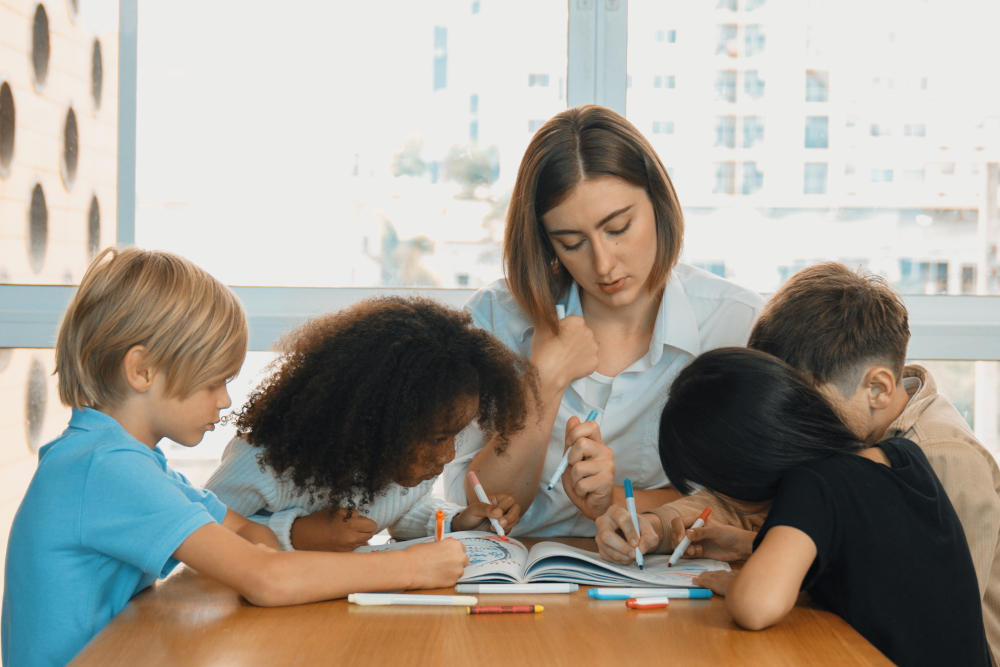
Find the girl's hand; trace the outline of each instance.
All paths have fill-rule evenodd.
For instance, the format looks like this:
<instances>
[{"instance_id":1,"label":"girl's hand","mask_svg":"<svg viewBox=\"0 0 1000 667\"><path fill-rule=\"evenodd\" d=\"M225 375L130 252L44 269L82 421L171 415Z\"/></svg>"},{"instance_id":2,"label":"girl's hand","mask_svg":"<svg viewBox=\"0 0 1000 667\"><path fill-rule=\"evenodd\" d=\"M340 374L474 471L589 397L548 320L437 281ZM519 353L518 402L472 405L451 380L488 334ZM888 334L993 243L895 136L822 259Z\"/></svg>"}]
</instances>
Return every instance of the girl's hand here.
<instances>
[{"instance_id":1,"label":"girl's hand","mask_svg":"<svg viewBox=\"0 0 1000 667\"><path fill-rule=\"evenodd\" d=\"M356 510L352 511L351 517L346 519L347 509L339 508L334 510L326 509L320 510L294 520L291 528L290 537L293 547L297 550L332 551L348 552L366 544L377 531L377 524L370 519L359 514Z\"/></svg>"},{"instance_id":2,"label":"girl's hand","mask_svg":"<svg viewBox=\"0 0 1000 667\"><path fill-rule=\"evenodd\" d=\"M511 494L496 494L490 498L492 504L477 502L471 504L452 518L452 527L454 531L479 529L486 530L493 530L492 523L487 520L491 518L497 519L506 533L520 520L521 510Z\"/></svg>"},{"instance_id":3,"label":"girl's hand","mask_svg":"<svg viewBox=\"0 0 1000 667\"><path fill-rule=\"evenodd\" d=\"M593 333L581 316L569 316L559 320L559 329L557 333L550 332L547 327L535 327L531 345L531 361L537 367L542 382L551 382L561 390L574 380L588 375L596 370L598 361L597 355L598 345Z\"/></svg>"},{"instance_id":4,"label":"girl's hand","mask_svg":"<svg viewBox=\"0 0 1000 667\"><path fill-rule=\"evenodd\" d=\"M736 572L714 571L708 572L704 572L693 579L692 582L695 586L710 589L716 594L725 597L730 585L736 576Z\"/></svg>"},{"instance_id":5,"label":"girl's hand","mask_svg":"<svg viewBox=\"0 0 1000 667\"><path fill-rule=\"evenodd\" d=\"M597 533L595 538L600 556L606 560L627 565L635 561L635 548L638 547L641 553L647 553L655 548L659 544L660 538L653 523L647 515L639 514L638 519L640 533L636 533L629 513L626 508L619 505L611 505L607 512L596 519Z\"/></svg>"},{"instance_id":6,"label":"girl's hand","mask_svg":"<svg viewBox=\"0 0 1000 667\"><path fill-rule=\"evenodd\" d=\"M671 548L675 548L685 534L690 538L691 544L682 556L686 558L708 558L725 561L735 561L746 560L751 554L756 533L736 527L718 523L713 523L711 517L704 526L694 529L689 528L699 516L692 515L687 517L675 517L671 522Z\"/></svg>"},{"instance_id":7,"label":"girl's hand","mask_svg":"<svg viewBox=\"0 0 1000 667\"><path fill-rule=\"evenodd\" d=\"M595 421L582 422L575 416L568 420L565 440L569 453L569 465L563 474L562 479L564 489L570 499L581 511L584 515L593 520L606 512L611 505L615 471L614 452L603 443L598 425Z\"/></svg>"},{"instance_id":8,"label":"girl's hand","mask_svg":"<svg viewBox=\"0 0 1000 667\"><path fill-rule=\"evenodd\" d=\"M411 572L412 589L452 587L462 575L469 562L464 545L454 538L446 538L440 541L415 545L405 549L400 553L407 554Z\"/></svg>"}]
</instances>

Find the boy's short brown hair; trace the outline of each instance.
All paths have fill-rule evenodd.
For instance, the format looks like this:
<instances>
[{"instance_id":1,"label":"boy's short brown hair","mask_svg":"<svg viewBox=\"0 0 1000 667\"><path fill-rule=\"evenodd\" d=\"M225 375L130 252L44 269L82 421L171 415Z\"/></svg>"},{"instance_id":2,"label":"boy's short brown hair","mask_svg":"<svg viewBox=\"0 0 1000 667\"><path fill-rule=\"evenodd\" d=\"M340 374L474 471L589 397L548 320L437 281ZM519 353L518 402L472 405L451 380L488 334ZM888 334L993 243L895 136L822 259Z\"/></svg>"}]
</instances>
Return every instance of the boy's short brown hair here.
<instances>
[{"instance_id":1,"label":"boy's short brown hair","mask_svg":"<svg viewBox=\"0 0 1000 667\"><path fill-rule=\"evenodd\" d=\"M229 379L237 373L247 352L248 330L243 308L233 292L191 261L168 252L106 248L91 262L61 322L57 340L55 362L60 399L70 407L108 408L117 405L126 395L122 364L127 351L138 344L147 347L149 364L165 374L167 395L183 397L211 382Z\"/></svg>"},{"instance_id":2,"label":"boy's short brown hair","mask_svg":"<svg viewBox=\"0 0 1000 667\"><path fill-rule=\"evenodd\" d=\"M898 381L901 377L910 335L907 310L900 297L882 277L861 271L855 272L837 262L826 262L803 269L791 277L766 304L749 337L748 347L773 354L806 374L816 384L833 383L845 395L853 394L865 365L880 363L890 367Z\"/></svg>"}]
</instances>

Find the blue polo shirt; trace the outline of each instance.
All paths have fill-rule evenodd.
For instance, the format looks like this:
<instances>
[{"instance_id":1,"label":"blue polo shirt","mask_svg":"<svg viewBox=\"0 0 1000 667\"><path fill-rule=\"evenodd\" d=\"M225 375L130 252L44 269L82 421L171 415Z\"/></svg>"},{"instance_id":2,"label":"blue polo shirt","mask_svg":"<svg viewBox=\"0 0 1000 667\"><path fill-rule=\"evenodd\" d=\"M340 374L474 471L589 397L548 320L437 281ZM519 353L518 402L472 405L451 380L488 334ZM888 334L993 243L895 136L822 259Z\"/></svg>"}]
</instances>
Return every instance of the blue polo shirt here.
<instances>
[{"instance_id":1,"label":"blue polo shirt","mask_svg":"<svg viewBox=\"0 0 1000 667\"><path fill-rule=\"evenodd\" d=\"M2 657L4 666L64 665L124 607L132 597L178 565L171 555L191 533L209 522L222 522L227 509L212 493L193 487L186 478L170 469L160 448L152 449L133 438L114 419L98 411L86 408L74 410L67 430L39 451L39 464L14 519L8 543L2 615Z\"/></svg>"}]
</instances>

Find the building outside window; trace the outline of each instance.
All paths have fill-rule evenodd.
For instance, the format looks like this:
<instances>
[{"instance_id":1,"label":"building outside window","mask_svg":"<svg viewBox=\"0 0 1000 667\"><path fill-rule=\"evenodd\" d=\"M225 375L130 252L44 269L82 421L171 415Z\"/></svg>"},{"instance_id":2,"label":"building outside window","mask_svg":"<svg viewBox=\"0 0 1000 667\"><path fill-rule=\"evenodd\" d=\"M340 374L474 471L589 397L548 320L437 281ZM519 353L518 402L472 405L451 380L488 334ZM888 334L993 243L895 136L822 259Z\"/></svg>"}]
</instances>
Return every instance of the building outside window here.
<instances>
[{"instance_id":1,"label":"building outside window","mask_svg":"<svg viewBox=\"0 0 1000 667\"><path fill-rule=\"evenodd\" d=\"M828 148L829 141L828 136L829 118L825 116L807 116L805 120L805 148Z\"/></svg>"},{"instance_id":2,"label":"building outside window","mask_svg":"<svg viewBox=\"0 0 1000 667\"><path fill-rule=\"evenodd\" d=\"M804 175L803 194L827 194L828 163L822 162L807 162L804 166Z\"/></svg>"}]
</instances>

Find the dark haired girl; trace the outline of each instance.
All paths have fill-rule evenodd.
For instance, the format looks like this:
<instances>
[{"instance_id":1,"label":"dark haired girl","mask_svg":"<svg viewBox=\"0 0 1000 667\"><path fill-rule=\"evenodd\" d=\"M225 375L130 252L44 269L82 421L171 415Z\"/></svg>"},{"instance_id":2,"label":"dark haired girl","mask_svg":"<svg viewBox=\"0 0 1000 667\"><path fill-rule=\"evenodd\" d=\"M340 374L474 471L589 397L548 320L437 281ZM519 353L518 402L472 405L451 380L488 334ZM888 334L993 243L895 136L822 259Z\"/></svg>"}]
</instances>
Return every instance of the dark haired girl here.
<instances>
[{"instance_id":1,"label":"dark haired girl","mask_svg":"<svg viewBox=\"0 0 1000 667\"><path fill-rule=\"evenodd\" d=\"M528 398L536 394L534 371L487 333L472 326L470 315L424 298L383 297L364 301L344 310L313 319L290 333L278 346L282 352L271 375L257 388L237 417L238 436L227 446L221 464L206 484L227 506L244 515L263 515L285 548L332 550L350 550L366 542L373 533L387 527L394 537L404 539L433 534L436 509L447 511L446 530L474 529L492 516L508 529L518 520L521 510L510 495L496 494L494 504L474 503L462 508L431 495L432 483L455 453L455 436L475 418L482 429L495 433L500 443L524 426Z\"/></svg>"},{"instance_id":2,"label":"dark haired girl","mask_svg":"<svg viewBox=\"0 0 1000 667\"><path fill-rule=\"evenodd\" d=\"M870 447L860 442L838 419L830 406L794 369L768 354L740 348L724 348L702 354L678 375L660 422L660 454L664 469L680 491L689 493L697 483L739 505L773 500L768 516L753 543L753 552L740 572L703 576L697 581L727 595L727 606L737 623L749 629L763 629L780 621L793 607L802 589L845 619L891 659L900 664L990 665L983 627L977 581L962 528L946 494L921 450L908 439L892 438Z\"/></svg>"}]
</instances>

